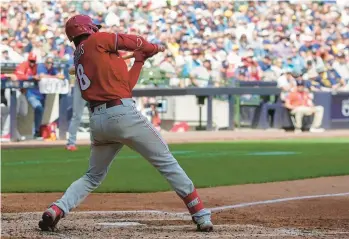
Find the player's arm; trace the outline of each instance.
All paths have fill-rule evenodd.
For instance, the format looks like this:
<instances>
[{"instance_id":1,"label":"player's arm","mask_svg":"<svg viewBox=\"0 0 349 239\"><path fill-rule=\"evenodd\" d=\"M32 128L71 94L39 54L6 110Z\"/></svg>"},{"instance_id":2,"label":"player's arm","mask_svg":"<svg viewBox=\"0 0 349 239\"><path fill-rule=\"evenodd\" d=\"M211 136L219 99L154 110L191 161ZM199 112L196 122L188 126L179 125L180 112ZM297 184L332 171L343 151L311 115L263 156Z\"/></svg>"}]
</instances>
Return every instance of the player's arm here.
<instances>
[{"instance_id":1,"label":"player's arm","mask_svg":"<svg viewBox=\"0 0 349 239\"><path fill-rule=\"evenodd\" d=\"M147 54L151 54L153 55L159 52L160 52L164 51L164 47L159 45L150 43L147 41L142 37L138 35L137 35L118 33L117 36L117 45L116 43L117 49L115 50L135 51L141 51Z\"/></svg>"},{"instance_id":2,"label":"player's arm","mask_svg":"<svg viewBox=\"0 0 349 239\"><path fill-rule=\"evenodd\" d=\"M134 51L134 53L133 55L135 59L134 63L129 72L129 84L131 91L135 86L139 78L140 72L141 72L144 61L158 53L151 53L147 54L139 50L138 51Z\"/></svg>"},{"instance_id":3,"label":"player's arm","mask_svg":"<svg viewBox=\"0 0 349 239\"><path fill-rule=\"evenodd\" d=\"M120 50L127 51L141 51L147 54L153 55L161 51L164 51L165 47L161 46L147 42L143 37L130 34L116 33L99 32L97 36L98 37L97 42L97 47L102 51L117 53L119 49Z\"/></svg>"},{"instance_id":4,"label":"player's arm","mask_svg":"<svg viewBox=\"0 0 349 239\"><path fill-rule=\"evenodd\" d=\"M65 78L64 74L57 72L56 71L55 77L59 79L64 80Z\"/></svg>"},{"instance_id":5,"label":"player's arm","mask_svg":"<svg viewBox=\"0 0 349 239\"><path fill-rule=\"evenodd\" d=\"M146 58L143 52L139 51L135 51L133 55L134 55L135 60L133 65L129 71L129 86L131 90L135 87L139 78L140 73L142 69L142 67Z\"/></svg>"}]
</instances>

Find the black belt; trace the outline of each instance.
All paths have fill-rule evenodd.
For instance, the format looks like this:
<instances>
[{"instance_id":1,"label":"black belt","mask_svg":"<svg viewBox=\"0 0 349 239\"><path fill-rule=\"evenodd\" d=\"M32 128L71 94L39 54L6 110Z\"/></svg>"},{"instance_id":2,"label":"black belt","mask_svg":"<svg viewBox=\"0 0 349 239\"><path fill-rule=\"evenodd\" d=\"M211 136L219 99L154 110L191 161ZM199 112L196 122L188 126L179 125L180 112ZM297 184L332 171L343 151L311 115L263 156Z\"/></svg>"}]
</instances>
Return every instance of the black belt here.
<instances>
[{"instance_id":1,"label":"black belt","mask_svg":"<svg viewBox=\"0 0 349 239\"><path fill-rule=\"evenodd\" d=\"M110 108L115 106L122 105L122 103L121 99L114 99L116 100L105 101L107 102L103 102L97 101L99 102L93 101L88 103L90 103L90 108L92 113L94 113L94 108L100 105L105 104L106 104L106 108Z\"/></svg>"}]
</instances>

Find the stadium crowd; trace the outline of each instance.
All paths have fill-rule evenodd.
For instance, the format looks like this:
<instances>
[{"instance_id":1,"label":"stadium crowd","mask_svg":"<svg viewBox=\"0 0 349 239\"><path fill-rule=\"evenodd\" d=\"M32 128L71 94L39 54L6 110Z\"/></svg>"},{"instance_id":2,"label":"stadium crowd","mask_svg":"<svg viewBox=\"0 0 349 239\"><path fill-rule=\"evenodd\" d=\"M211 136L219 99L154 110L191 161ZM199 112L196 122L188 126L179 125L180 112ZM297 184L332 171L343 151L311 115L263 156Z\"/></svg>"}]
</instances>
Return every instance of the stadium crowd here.
<instances>
[{"instance_id":1,"label":"stadium crowd","mask_svg":"<svg viewBox=\"0 0 349 239\"><path fill-rule=\"evenodd\" d=\"M230 84L232 80L263 81L275 81L284 73L290 72L293 76L303 74L305 79L316 79L314 88L342 88L348 80L349 33L348 29L349 17L349 4L343 5L347 1L322 1L299 3L295 1L284 2L266 1L261 2L227 1L114 1L107 0L100 1L33 1L10 1L2 3L1 28L1 44L12 48L7 50L2 50L2 62L17 60L16 54L25 57L31 52L36 53L39 63L48 56L72 64L72 54L74 50L64 34L64 23L71 16L78 13L92 16L96 23L103 25L102 31L115 32L122 32L145 35L150 42L167 45L168 49L167 54L158 56L145 67L158 67L167 73L171 85L185 86L192 85L204 86L210 83L218 86Z\"/></svg>"},{"instance_id":2,"label":"stadium crowd","mask_svg":"<svg viewBox=\"0 0 349 239\"><path fill-rule=\"evenodd\" d=\"M86 14L92 17L96 24L102 24L102 31L113 32L121 32L145 36L150 42L166 45L168 49L165 54L159 54L145 64L144 72L158 70L164 73L169 80L163 83L173 87L204 86L220 86L233 85L240 81L275 81L285 92L297 87L295 81L303 80L306 87L312 91L349 90L349 4L344 1L305 1L294 0L278 2L274 1L180 1L151 0L119 1L104 0L98 1L67 1L63 0L49 1L2 1L1 8L1 62L21 62L26 60L30 53L35 53L38 64L48 59L69 64L73 63L73 47L64 35L64 24L70 16L77 14ZM153 84L141 79L140 83Z\"/></svg>"}]
</instances>

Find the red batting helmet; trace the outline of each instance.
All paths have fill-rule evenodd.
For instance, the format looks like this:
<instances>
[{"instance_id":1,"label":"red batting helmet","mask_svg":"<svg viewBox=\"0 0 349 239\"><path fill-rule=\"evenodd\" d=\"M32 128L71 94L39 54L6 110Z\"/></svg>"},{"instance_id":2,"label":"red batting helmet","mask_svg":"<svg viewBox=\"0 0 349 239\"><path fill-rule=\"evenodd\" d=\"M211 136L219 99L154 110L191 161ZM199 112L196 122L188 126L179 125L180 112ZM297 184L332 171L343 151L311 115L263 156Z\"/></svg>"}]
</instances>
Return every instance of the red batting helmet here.
<instances>
[{"instance_id":1,"label":"red batting helmet","mask_svg":"<svg viewBox=\"0 0 349 239\"><path fill-rule=\"evenodd\" d=\"M85 15L77 15L72 17L66 22L65 29L66 34L69 40L70 41L71 41L78 36L86 34L90 35L98 31L101 27L101 25L97 25L93 23L92 19L89 16Z\"/></svg>"},{"instance_id":2,"label":"red batting helmet","mask_svg":"<svg viewBox=\"0 0 349 239\"><path fill-rule=\"evenodd\" d=\"M29 61L35 61L36 63L37 58L36 54L32 52L30 52L27 59Z\"/></svg>"}]
</instances>

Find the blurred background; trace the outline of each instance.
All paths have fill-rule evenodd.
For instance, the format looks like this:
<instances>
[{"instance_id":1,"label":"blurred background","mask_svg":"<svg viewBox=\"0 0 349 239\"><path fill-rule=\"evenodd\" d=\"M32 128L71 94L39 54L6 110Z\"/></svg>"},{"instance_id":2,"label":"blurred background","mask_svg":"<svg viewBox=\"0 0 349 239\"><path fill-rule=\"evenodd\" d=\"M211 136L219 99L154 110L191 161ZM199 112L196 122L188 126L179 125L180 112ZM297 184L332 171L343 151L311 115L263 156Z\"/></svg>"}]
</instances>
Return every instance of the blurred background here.
<instances>
[{"instance_id":1,"label":"blurred background","mask_svg":"<svg viewBox=\"0 0 349 239\"><path fill-rule=\"evenodd\" d=\"M64 25L68 18L76 14L86 14L92 17L96 23L103 26L101 31L140 34L153 43L166 45L168 50L162 54L158 54L146 62L136 88L165 87L181 88L188 87L235 87L242 82L270 82L281 89L285 93L290 92L297 84L291 82L303 81L309 92L341 92L349 91L349 3L340 0L316 1L306 1L294 0L278 2L274 1L164 1L160 0L116 1L37 1L1 1L1 51L2 79L18 80L18 74L12 74L19 63L26 62L30 53L36 54L36 64L44 63L48 59L52 59L59 72L73 85L71 78L66 70L73 64L73 47L64 34ZM154 102L160 102L160 112L164 100L152 97L140 99L140 108L145 109ZM239 103L261 104L260 97L246 94L238 99ZM247 109L240 113L248 115L254 114ZM215 99L226 100L222 95ZM2 103L6 102L6 97L2 97ZM244 119L240 119L237 124L241 124ZM2 96L7 94L2 89ZM127 64L132 65L132 59ZM188 122L192 119L182 119Z\"/></svg>"}]
</instances>

